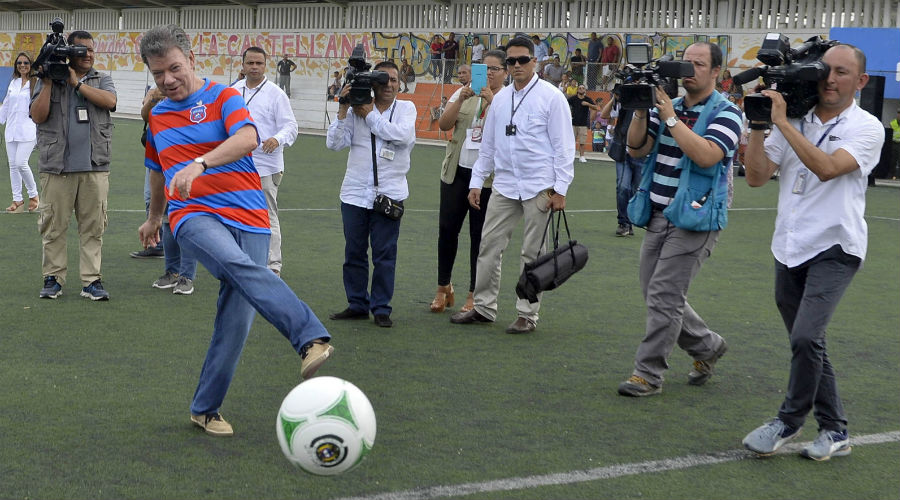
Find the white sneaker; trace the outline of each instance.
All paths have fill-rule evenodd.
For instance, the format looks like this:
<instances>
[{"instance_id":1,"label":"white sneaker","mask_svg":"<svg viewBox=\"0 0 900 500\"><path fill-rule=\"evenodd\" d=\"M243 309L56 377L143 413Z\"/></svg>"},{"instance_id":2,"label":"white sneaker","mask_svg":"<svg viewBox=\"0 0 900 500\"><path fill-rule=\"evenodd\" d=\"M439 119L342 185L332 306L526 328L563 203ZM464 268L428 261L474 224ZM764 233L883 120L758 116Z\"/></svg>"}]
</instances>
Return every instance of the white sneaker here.
<instances>
[{"instance_id":1,"label":"white sneaker","mask_svg":"<svg viewBox=\"0 0 900 500\"><path fill-rule=\"evenodd\" d=\"M582 163L586 163L587 161L585 157L583 156L581 156L579 160Z\"/></svg>"}]
</instances>

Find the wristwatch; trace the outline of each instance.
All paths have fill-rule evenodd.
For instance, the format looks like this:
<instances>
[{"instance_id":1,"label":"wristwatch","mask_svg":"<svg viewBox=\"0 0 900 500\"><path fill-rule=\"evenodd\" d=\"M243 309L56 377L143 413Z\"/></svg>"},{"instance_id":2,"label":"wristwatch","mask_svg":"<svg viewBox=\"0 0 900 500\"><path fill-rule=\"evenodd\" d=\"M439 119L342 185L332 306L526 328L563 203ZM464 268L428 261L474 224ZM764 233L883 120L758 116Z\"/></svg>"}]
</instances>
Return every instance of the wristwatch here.
<instances>
[{"instance_id":1,"label":"wristwatch","mask_svg":"<svg viewBox=\"0 0 900 500\"><path fill-rule=\"evenodd\" d=\"M199 164L202 168L204 172L207 170L208 166L204 158L203 157L199 157L194 159L194 164Z\"/></svg>"},{"instance_id":2,"label":"wristwatch","mask_svg":"<svg viewBox=\"0 0 900 500\"><path fill-rule=\"evenodd\" d=\"M679 121L677 117L673 116L665 120L665 125L670 128L675 126Z\"/></svg>"}]
</instances>

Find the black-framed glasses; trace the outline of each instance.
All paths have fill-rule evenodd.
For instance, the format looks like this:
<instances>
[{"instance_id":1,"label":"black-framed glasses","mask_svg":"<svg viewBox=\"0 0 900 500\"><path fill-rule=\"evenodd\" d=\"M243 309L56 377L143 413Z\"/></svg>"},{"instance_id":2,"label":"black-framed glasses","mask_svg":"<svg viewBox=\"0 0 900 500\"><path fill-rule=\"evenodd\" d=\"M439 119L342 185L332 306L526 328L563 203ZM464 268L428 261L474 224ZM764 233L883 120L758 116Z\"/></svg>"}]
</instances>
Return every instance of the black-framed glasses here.
<instances>
[{"instance_id":1,"label":"black-framed glasses","mask_svg":"<svg viewBox=\"0 0 900 500\"><path fill-rule=\"evenodd\" d=\"M509 57L505 60L508 66L515 66L516 63L519 63L519 65L523 66L531 62L532 58L531 56L527 56L523 55L518 57Z\"/></svg>"},{"instance_id":2,"label":"black-framed glasses","mask_svg":"<svg viewBox=\"0 0 900 500\"><path fill-rule=\"evenodd\" d=\"M490 72L498 72L505 69L504 67L498 66L487 66L486 69Z\"/></svg>"}]
</instances>

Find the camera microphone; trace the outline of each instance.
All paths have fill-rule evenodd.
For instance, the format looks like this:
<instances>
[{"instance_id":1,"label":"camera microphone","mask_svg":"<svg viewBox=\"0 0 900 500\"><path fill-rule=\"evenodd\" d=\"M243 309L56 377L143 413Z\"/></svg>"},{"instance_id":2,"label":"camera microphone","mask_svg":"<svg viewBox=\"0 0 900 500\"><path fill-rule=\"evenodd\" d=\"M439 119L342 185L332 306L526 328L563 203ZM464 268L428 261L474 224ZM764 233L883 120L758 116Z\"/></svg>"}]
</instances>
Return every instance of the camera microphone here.
<instances>
[{"instance_id":1,"label":"camera microphone","mask_svg":"<svg viewBox=\"0 0 900 500\"><path fill-rule=\"evenodd\" d=\"M741 86L757 79L762 75L768 70L768 66L759 66L744 71L736 75L732 79L733 83L739 86Z\"/></svg>"}]
</instances>

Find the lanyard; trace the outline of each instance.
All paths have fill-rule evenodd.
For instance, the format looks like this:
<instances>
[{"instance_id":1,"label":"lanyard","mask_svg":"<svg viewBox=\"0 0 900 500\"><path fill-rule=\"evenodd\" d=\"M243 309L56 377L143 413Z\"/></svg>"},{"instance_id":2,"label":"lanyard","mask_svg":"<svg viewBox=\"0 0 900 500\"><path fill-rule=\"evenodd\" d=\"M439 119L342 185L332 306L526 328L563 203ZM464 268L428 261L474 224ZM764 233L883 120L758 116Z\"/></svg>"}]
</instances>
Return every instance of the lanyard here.
<instances>
[{"instance_id":1,"label":"lanyard","mask_svg":"<svg viewBox=\"0 0 900 500\"><path fill-rule=\"evenodd\" d=\"M510 92L511 98L511 113L510 120L509 124L512 125L514 116L516 112L519 108L527 96L536 85L540 79L538 77L530 86L525 93L517 106L514 102L514 96L515 92Z\"/></svg>"},{"instance_id":2,"label":"lanyard","mask_svg":"<svg viewBox=\"0 0 900 500\"><path fill-rule=\"evenodd\" d=\"M242 94L246 102L246 104L248 107L250 103L256 96L260 91L264 85L269 81L267 80L266 80L256 89L255 93L251 96L250 100L246 100L246 92L247 88L246 85L243 89Z\"/></svg>"},{"instance_id":3,"label":"lanyard","mask_svg":"<svg viewBox=\"0 0 900 500\"><path fill-rule=\"evenodd\" d=\"M817 150L821 144L828 135L833 128L842 120L838 119L828 127L815 145ZM805 119L800 121L801 131L805 138L805 133L804 129Z\"/></svg>"}]
</instances>

